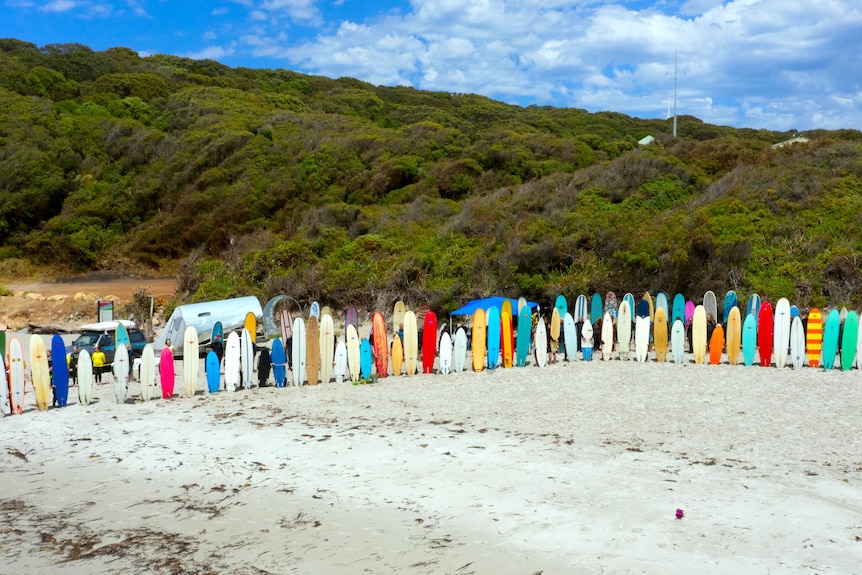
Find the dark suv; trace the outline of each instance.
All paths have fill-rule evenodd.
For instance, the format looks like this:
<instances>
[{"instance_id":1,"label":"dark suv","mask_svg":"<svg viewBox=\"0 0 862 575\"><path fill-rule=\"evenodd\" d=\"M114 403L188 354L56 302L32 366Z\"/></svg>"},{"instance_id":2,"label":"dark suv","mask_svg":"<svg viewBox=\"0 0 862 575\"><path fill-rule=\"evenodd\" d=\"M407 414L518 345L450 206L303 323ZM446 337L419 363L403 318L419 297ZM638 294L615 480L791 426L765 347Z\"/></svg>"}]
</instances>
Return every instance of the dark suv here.
<instances>
[{"instance_id":1,"label":"dark suv","mask_svg":"<svg viewBox=\"0 0 862 575\"><path fill-rule=\"evenodd\" d=\"M117 322L103 322L98 324L83 325L81 333L66 349L67 353L71 353L73 346L77 345L80 351L87 350L91 356L98 345L106 355L106 365L112 364L116 347L115 342L115 335ZM125 324L128 332L131 345L129 352L130 358L140 357L147 342L144 333L136 327Z\"/></svg>"}]
</instances>

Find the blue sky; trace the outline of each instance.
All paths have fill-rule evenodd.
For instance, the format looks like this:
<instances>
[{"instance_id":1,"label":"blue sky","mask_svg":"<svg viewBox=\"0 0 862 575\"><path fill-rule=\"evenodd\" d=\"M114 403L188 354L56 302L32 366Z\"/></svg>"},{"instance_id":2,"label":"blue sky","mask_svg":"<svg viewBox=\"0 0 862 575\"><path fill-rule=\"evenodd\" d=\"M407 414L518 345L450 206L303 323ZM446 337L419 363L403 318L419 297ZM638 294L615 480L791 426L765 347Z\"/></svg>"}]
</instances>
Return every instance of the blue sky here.
<instances>
[{"instance_id":1,"label":"blue sky","mask_svg":"<svg viewBox=\"0 0 862 575\"><path fill-rule=\"evenodd\" d=\"M674 52L678 53L677 110L712 123L779 130L862 128L862 5L856 0L640 0L608 2L601 0L201 0L0 0L0 37L12 37L38 44L78 42L99 50L117 46L131 47L142 55L161 53L217 60L230 66L289 69L331 77L351 76L379 85L411 85L419 89L477 93L510 103L577 107L593 111L609 110L646 118L666 118L674 93Z\"/></svg>"}]
</instances>

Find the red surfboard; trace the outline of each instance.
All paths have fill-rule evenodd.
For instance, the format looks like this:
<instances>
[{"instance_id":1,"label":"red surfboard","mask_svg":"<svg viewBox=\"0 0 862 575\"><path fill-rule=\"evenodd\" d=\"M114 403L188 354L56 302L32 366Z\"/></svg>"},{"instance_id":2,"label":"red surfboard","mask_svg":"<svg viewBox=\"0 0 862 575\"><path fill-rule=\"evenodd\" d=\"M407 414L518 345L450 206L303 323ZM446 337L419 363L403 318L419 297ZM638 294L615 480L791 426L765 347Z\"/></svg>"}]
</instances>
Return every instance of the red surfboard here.
<instances>
[{"instance_id":1,"label":"red surfboard","mask_svg":"<svg viewBox=\"0 0 862 575\"><path fill-rule=\"evenodd\" d=\"M774 342L773 338L774 332L774 318L772 306L768 301L763 301L760 309L757 328L758 347L760 356L760 364L764 367L770 367L772 360L772 355Z\"/></svg>"},{"instance_id":2,"label":"red surfboard","mask_svg":"<svg viewBox=\"0 0 862 575\"><path fill-rule=\"evenodd\" d=\"M389 354L385 320L383 316L379 311L375 311L372 316L372 333L373 337L371 342L375 360L375 365L378 376L382 378L387 376L388 372Z\"/></svg>"},{"instance_id":3,"label":"red surfboard","mask_svg":"<svg viewBox=\"0 0 862 575\"><path fill-rule=\"evenodd\" d=\"M432 373L436 355L437 333L437 320L435 312L429 310L425 315L423 325L422 352L423 373Z\"/></svg>"}]
</instances>

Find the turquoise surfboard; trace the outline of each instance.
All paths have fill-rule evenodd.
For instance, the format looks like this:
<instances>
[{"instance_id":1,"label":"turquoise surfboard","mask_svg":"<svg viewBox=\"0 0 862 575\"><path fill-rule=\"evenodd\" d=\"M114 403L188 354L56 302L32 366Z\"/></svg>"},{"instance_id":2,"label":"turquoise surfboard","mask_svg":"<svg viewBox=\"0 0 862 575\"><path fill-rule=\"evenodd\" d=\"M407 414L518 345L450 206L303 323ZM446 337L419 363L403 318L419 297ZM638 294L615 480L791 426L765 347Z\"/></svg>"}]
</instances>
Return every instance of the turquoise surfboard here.
<instances>
[{"instance_id":1,"label":"turquoise surfboard","mask_svg":"<svg viewBox=\"0 0 862 575\"><path fill-rule=\"evenodd\" d=\"M603 305L601 296L597 293L594 293L592 297L591 302L590 322L593 324L598 320L602 319L603 309Z\"/></svg>"},{"instance_id":2,"label":"turquoise surfboard","mask_svg":"<svg viewBox=\"0 0 862 575\"><path fill-rule=\"evenodd\" d=\"M755 355L757 340L757 326L754 315L748 315L743 323L742 334L742 353L744 365L749 366L753 365Z\"/></svg>"},{"instance_id":3,"label":"turquoise surfboard","mask_svg":"<svg viewBox=\"0 0 862 575\"><path fill-rule=\"evenodd\" d=\"M531 339L532 321L529 307L525 306L520 311L518 315L517 333L516 340L516 366L521 367L525 366L527 358L529 355Z\"/></svg>"},{"instance_id":4,"label":"turquoise surfboard","mask_svg":"<svg viewBox=\"0 0 862 575\"><path fill-rule=\"evenodd\" d=\"M832 309L829 313L825 322L822 349L822 356L824 368L828 370L833 368L837 352L838 343L840 328L840 312L836 309Z\"/></svg>"},{"instance_id":5,"label":"turquoise surfboard","mask_svg":"<svg viewBox=\"0 0 862 575\"><path fill-rule=\"evenodd\" d=\"M127 329L122 323L118 323L117 327L115 331L115 346L119 346L120 344L124 344L127 349L131 349L131 344L129 334Z\"/></svg>"},{"instance_id":6,"label":"turquoise surfboard","mask_svg":"<svg viewBox=\"0 0 862 575\"><path fill-rule=\"evenodd\" d=\"M205 370L208 389L209 393L217 393L220 388L220 364L218 356L213 350L209 350L206 356L205 363Z\"/></svg>"},{"instance_id":7,"label":"turquoise surfboard","mask_svg":"<svg viewBox=\"0 0 862 575\"><path fill-rule=\"evenodd\" d=\"M678 320L685 322L685 305L686 301L684 296L680 293L677 293L674 297L672 305L672 312L671 317L672 323Z\"/></svg>"},{"instance_id":8,"label":"turquoise surfboard","mask_svg":"<svg viewBox=\"0 0 862 575\"><path fill-rule=\"evenodd\" d=\"M487 329L486 333L487 341L487 356L486 358L489 369L493 369L497 367L500 355L501 343L501 326L500 311L496 306L492 306L487 312Z\"/></svg>"},{"instance_id":9,"label":"turquoise surfboard","mask_svg":"<svg viewBox=\"0 0 862 575\"><path fill-rule=\"evenodd\" d=\"M371 344L367 338L362 338L360 345L360 372L363 379L367 379L371 376L373 363L372 359Z\"/></svg>"},{"instance_id":10,"label":"turquoise surfboard","mask_svg":"<svg viewBox=\"0 0 862 575\"><path fill-rule=\"evenodd\" d=\"M844 321L841 343L841 370L851 370L854 364L857 344L859 321L858 314L854 311L849 311Z\"/></svg>"},{"instance_id":11,"label":"turquoise surfboard","mask_svg":"<svg viewBox=\"0 0 862 575\"><path fill-rule=\"evenodd\" d=\"M561 325L563 320L568 312L568 304L565 296L561 294L557 296L555 302L555 306L558 311L561 321ZM565 354L565 345L564 341L560 343L559 350L559 354Z\"/></svg>"}]
</instances>

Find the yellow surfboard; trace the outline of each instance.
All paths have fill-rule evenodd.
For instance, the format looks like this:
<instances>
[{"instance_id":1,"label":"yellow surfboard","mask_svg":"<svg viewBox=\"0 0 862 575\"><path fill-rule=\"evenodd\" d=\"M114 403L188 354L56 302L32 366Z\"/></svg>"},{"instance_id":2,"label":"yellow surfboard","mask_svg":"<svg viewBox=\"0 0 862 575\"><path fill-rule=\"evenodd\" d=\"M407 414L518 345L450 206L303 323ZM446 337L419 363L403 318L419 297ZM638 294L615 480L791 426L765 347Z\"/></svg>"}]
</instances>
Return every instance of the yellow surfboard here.
<instances>
[{"instance_id":1,"label":"yellow surfboard","mask_svg":"<svg viewBox=\"0 0 862 575\"><path fill-rule=\"evenodd\" d=\"M669 334L667 318L667 311L663 308L658 308L655 312L655 318L653 326L654 331L653 338L657 362L666 362L668 349L668 336Z\"/></svg>"},{"instance_id":2,"label":"yellow surfboard","mask_svg":"<svg viewBox=\"0 0 862 575\"><path fill-rule=\"evenodd\" d=\"M248 330L252 341L252 343L256 343L257 325L257 321L254 312L248 312L245 318L244 324L244 328Z\"/></svg>"},{"instance_id":3,"label":"yellow surfboard","mask_svg":"<svg viewBox=\"0 0 862 575\"><path fill-rule=\"evenodd\" d=\"M473 317L472 336L472 361L474 371L479 372L483 370L485 362L486 334L486 325L485 312L481 308L476 310Z\"/></svg>"},{"instance_id":4,"label":"yellow surfboard","mask_svg":"<svg viewBox=\"0 0 862 575\"><path fill-rule=\"evenodd\" d=\"M703 305L698 305L695 309L692 326L692 348L694 359L696 364L703 364L707 350L706 331L706 312Z\"/></svg>"},{"instance_id":5,"label":"yellow surfboard","mask_svg":"<svg viewBox=\"0 0 862 575\"><path fill-rule=\"evenodd\" d=\"M392 345L391 354L392 372L395 377L401 375L403 365L404 357L403 347L398 333L396 332L393 337L393 341Z\"/></svg>"},{"instance_id":6,"label":"yellow surfboard","mask_svg":"<svg viewBox=\"0 0 862 575\"><path fill-rule=\"evenodd\" d=\"M733 307L729 313L728 317L726 339L726 345L728 357L728 361L730 365L737 365L738 363L741 347L741 332L742 328L741 315L740 311L738 307Z\"/></svg>"},{"instance_id":7,"label":"yellow surfboard","mask_svg":"<svg viewBox=\"0 0 862 575\"><path fill-rule=\"evenodd\" d=\"M43 339L38 334L33 334L30 339L29 345L31 376L36 397L37 408L42 411L47 410L49 406L51 396L50 381L50 377L46 347Z\"/></svg>"}]
</instances>

